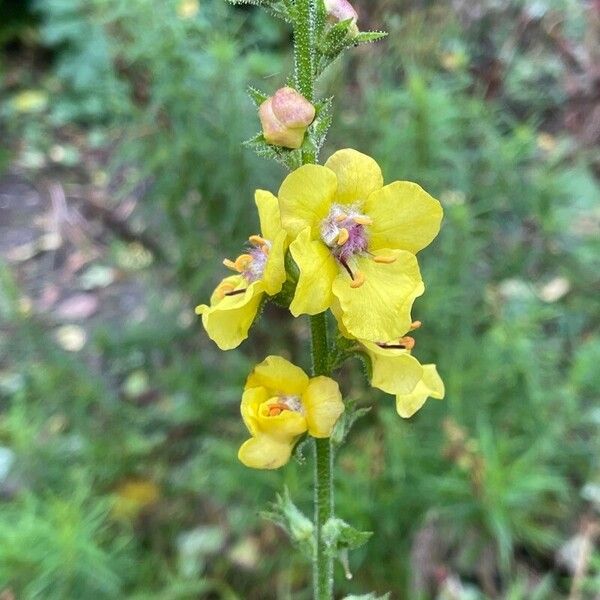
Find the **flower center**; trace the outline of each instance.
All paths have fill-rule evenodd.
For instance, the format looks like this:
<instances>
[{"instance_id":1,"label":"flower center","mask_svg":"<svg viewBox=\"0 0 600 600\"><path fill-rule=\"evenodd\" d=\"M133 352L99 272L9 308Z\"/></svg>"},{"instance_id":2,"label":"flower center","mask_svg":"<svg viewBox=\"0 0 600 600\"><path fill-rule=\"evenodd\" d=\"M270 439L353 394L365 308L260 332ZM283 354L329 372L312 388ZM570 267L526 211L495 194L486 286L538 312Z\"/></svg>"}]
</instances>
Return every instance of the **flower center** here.
<instances>
[{"instance_id":1,"label":"flower center","mask_svg":"<svg viewBox=\"0 0 600 600\"><path fill-rule=\"evenodd\" d=\"M286 410L296 412L303 414L304 410L301 400L298 396L287 395L271 398L266 404L266 411L265 409L266 416L278 416Z\"/></svg>"},{"instance_id":2,"label":"flower center","mask_svg":"<svg viewBox=\"0 0 600 600\"><path fill-rule=\"evenodd\" d=\"M365 215L361 214L357 205L349 206L334 204L328 215L321 223L321 237L325 244L330 247L334 256L343 264L355 255L367 251L368 239L366 227L371 224L371 219Z\"/></svg>"},{"instance_id":3,"label":"flower center","mask_svg":"<svg viewBox=\"0 0 600 600\"><path fill-rule=\"evenodd\" d=\"M263 238L257 235L253 235L249 237L250 246L247 252L240 255L233 261L226 258L223 262L224 266L242 275L248 284L250 284L262 278L267 262L269 253L272 245L270 241ZM225 292L224 296L231 296L244 293L247 289L240 289Z\"/></svg>"}]
</instances>

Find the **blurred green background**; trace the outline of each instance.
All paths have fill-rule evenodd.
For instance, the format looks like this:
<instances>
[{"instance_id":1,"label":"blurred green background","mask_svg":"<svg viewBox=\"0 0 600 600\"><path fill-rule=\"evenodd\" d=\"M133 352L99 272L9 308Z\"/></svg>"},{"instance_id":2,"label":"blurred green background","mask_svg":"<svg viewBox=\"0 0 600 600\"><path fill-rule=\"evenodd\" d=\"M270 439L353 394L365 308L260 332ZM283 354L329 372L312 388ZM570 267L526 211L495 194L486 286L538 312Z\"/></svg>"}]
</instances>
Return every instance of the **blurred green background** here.
<instances>
[{"instance_id":1,"label":"blurred green background","mask_svg":"<svg viewBox=\"0 0 600 600\"><path fill-rule=\"evenodd\" d=\"M0 599L309 599L309 567L279 530L258 514L285 484L302 509L311 509L311 458L274 473L249 471L236 461L237 448L246 435L238 413L241 387L254 362L276 352L307 366L307 323L270 306L241 350L221 354L205 335L192 311L223 275L220 259L233 256L258 226L252 199L255 187L276 190L285 172L240 146L259 129L246 89L249 83L271 93L290 72L290 30L254 7L230 7L220 0L5 0L0 3L0 313ZM322 81L322 93L335 95L336 116L324 156L349 145L377 158L388 180L414 179L442 201L446 214L441 235L420 257L428 288L413 312L425 325L418 333L417 357L437 365L446 382L447 400L430 402L407 422L395 414L393 398L366 388L360 363L347 364L338 376L347 397L374 409L356 425L337 461L337 504L340 517L376 535L350 557L351 581L337 567L337 589L343 593L390 592L393 599L591 599L600 597L600 302L600 3L596 0L357 0L361 28L389 30L387 41L359 48L334 65Z\"/></svg>"}]
</instances>

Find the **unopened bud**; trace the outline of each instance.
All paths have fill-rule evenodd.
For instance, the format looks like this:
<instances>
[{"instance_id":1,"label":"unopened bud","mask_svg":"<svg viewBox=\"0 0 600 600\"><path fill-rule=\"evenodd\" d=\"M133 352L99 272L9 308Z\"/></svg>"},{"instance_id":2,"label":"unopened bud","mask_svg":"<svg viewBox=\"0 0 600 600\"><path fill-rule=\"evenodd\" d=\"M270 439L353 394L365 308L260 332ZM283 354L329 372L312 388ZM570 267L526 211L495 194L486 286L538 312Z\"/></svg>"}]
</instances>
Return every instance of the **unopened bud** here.
<instances>
[{"instance_id":1,"label":"unopened bud","mask_svg":"<svg viewBox=\"0 0 600 600\"><path fill-rule=\"evenodd\" d=\"M283 87L259 106L259 115L265 139L268 143L293 149L300 148L303 142L305 133L308 127L313 121L315 117L315 109L313 105L294 89L289 87Z\"/></svg>"},{"instance_id":2,"label":"unopened bud","mask_svg":"<svg viewBox=\"0 0 600 600\"><path fill-rule=\"evenodd\" d=\"M346 21L344 20L352 19L352 23L348 30L353 37L359 34L359 30L357 26L358 14L348 0L324 0L327 13L330 19L335 22Z\"/></svg>"}]
</instances>

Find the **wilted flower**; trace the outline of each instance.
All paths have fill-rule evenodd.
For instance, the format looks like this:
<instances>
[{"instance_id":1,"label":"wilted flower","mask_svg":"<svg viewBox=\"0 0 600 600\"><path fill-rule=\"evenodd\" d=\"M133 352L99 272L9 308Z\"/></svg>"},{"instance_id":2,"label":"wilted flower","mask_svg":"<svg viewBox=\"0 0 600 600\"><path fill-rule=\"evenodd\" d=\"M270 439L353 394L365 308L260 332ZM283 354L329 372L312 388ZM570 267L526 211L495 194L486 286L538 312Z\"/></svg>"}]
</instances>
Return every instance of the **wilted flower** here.
<instances>
[{"instance_id":1,"label":"wilted flower","mask_svg":"<svg viewBox=\"0 0 600 600\"><path fill-rule=\"evenodd\" d=\"M336 422L345 409L337 383L332 379L322 376L309 378L303 370L279 356L269 356L253 370L247 380L241 404L241 415L252 437L241 446L238 455L241 462L249 467L260 469L276 469L287 463L297 438L307 432L315 438L325 438L330 437Z\"/></svg>"},{"instance_id":2,"label":"wilted flower","mask_svg":"<svg viewBox=\"0 0 600 600\"><path fill-rule=\"evenodd\" d=\"M398 181L384 186L381 170L373 159L352 149L337 151L323 166L306 164L287 176L278 192L282 223L293 241L289 248L301 274L290 309L293 315L321 313L331 307L334 301L339 305L338 317L352 337L363 340L383 341L399 337L409 330L411 322L410 311L414 299L423 293L424 289L415 254L430 243L439 231L442 214L441 205L414 182Z\"/></svg>"},{"instance_id":3,"label":"wilted flower","mask_svg":"<svg viewBox=\"0 0 600 600\"><path fill-rule=\"evenodd\" d=\"M258 209L262 235L253 235L249 237L250 248L234 260L224 259L223 264L237 274L222 280L211 296L210 305L199 305L196 309L196 313L202 316L203 325L210 338L223 350L234 349L247 337L249 329L255 318L264 294L272 296L280 292L286 277L284 255L287 248L286 233L282 228L277 200L271 193L263 190L256 190L255 201Z\"/></svg>"},{"instance_id":4,"label":"wilted flower","mask_svg":"<svg viewBox=\"0 0 600 600\"><path fill-rule=\"evenodd\" d=\"M263 102L259 108L259 115L263 131L263 136L268 143L293 149L301 148L306 131L315 118L315 107L298 92L291 87L282 87L274 95Z\"/></svg>"}]
</instances>

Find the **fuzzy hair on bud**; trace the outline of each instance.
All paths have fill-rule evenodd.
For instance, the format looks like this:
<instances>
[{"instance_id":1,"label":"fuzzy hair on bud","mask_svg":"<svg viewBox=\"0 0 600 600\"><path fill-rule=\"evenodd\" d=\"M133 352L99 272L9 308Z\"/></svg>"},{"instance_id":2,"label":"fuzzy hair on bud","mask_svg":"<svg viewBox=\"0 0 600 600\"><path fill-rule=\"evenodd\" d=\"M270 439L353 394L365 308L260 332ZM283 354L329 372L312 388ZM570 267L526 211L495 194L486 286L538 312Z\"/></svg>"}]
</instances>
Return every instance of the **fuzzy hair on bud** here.
<instances>
[{"instance_id":1,"label":"fuzzy hair on bud","mask_svg":"<svg viewBox=\"0 0 600 600\"><path fill-rule=\"evenodd\" d=\"M315 107L299 93L291 87L283 87L259 106L259 115L265 140L271 144L293 149L301 148L306 130L315 118Z\"/></svg>"}]
</instances>

